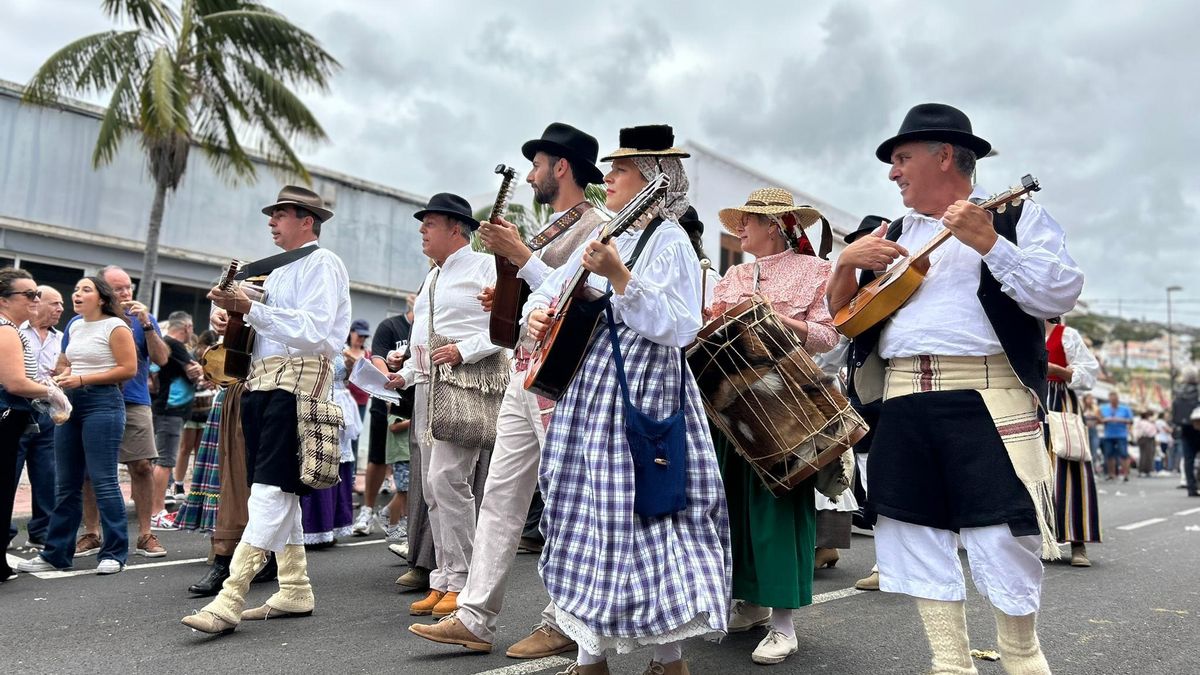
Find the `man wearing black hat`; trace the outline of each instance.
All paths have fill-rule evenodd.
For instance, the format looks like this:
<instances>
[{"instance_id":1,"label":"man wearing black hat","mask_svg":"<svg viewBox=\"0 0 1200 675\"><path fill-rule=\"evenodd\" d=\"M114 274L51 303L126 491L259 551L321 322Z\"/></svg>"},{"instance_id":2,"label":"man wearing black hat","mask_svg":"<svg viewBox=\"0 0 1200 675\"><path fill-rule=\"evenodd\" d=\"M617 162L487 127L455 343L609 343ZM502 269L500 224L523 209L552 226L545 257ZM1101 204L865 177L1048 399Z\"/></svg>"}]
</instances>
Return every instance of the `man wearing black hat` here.
<instances>
[{"instance_id":1,"label":"man wearing black hat","mask_svg":"<svg viewBox=\"0 0 1200 675\"><path fill-rule=\"evenodd\" d=\"M308 615L314 610L314 596L308 579L299 496L312 490L300 480L301 428L297 400L300 395L329 400L334 359L339 358L351 322L348 272L338 255L317 245L322 224L333 216L319 195L302 187L286 186L273 204L264 208L273 242L285 252L247 266L246 275L268 274L263 300L253 300L240 288L213 288L207 297L222 310L243 315L246 324L257 332L252 348L252 367L240 405L250 494L248 502L248 521L229 567L229 575L217 597L197 613L181 620L188 627L207 633L228 633L242 621ZM266 563L268 551L277 554L279 590L260 607L243 612L245 594L253 577Z\"/></svg>"},{"instance_id":2,"label":"man wearing black hat","mask_svg":"<svg viewBox=\"0 0 1200 675\"><path fill-rule=\"evenodd\" d=\"M486 472L492 447L469 447L448 439L429 418L440 413L464 416L477 410L437 410L430 402L434 387L453 380L459 386L499 397L508 379L508 362L489 338L489 317L477 297L496 280L493 256L471 250L470 237L480 225L465 198L449 193L438 193L430 199L426 208L413 214L421 222L422 252L434 262L415 301L410 346L411 356L397 373L390 374L392 389L416 386L412 432L421 457L415 480L420 480L436 554L437 568L429 573L429 596L410 605L411 615L446 616L457 609L457 598L466 580L476 526L476 500L472 490L472 473ZM495 363L494 372L480 372Z\"/></svg>"},{"instance_id":3,"label":"man wearing black hat","mask_svg":"<svg viewBox=\"0 0 1200 675\"><path fill-rule=\"evenodd\" d=\"M1038 398L1045 394L1047 369L1042 320L1072 310L1082 288L1084 276L1066 250L1063 230L1040 205L1030 201L999 213L986 212L970 200L988 196L972 183L976 159L989 153L991 144L973 134L968 116L953 107L930 102L910 109L897 135L881 144L876 155L887 164L909 213L849 245L841 254L827 289L830 309L836 313L877 273L947 228L954 236L934 253L926 279L905 305L882 324L856 337L851 348L852 387L864 405L883 399L869 458L868 508L877 518L875 528L881 590L914 595L933 654L933 672L974 673L965 626L965 583L957 552L959 541L967 548L975 584L994 606L1002 663L1009 673L1050 673L1035 632L1042 577L1041 553L1056 557L1051 469L1038 414Z\"/></svg>"},{"instance_id":4,"label":"man wearing black hat","mask_svg":"<svg viewBox=\"0 0 1200 675\"><path fill-rule=\"evenodd\" d=\"M456 617L430 625L414 624L409 630L427 639L486 652L491 650L509 573L536 485L541 448L553 402L526 391L522 385L534 342L526 337L517 344L513 374L497 420L495 446L479 516L473 555L489 563L473 566L459 600ZM534 289L551 273L569 260L570 253L585 242L608 217L584 199L584 188L590 183L602 183L603 175L595 165L598 154L597 139L567 124L551 123L540 138L526 142L521 150L533 166L526 179L533 189L535 201L555 209L549 224L527 244L522 241L515 226L502 218L498 223L481 223L480 235L486 246L519 267L518 276ZM546 608L540 625L527 637L511 647L506 654L514 658L540 658L573 649L575 644L558 629L552 607Z\"/></svg>"}]
</instances>

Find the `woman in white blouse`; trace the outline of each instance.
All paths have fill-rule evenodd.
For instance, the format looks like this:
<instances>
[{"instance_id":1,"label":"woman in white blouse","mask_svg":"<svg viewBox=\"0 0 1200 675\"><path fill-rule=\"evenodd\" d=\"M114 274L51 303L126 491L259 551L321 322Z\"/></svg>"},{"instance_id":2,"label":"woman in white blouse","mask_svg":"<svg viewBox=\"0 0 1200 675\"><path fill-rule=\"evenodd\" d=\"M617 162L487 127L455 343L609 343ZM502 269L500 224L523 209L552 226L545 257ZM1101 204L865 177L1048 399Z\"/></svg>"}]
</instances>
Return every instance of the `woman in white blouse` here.
<instances>
[{"instance_id":1,"label":"woman in white blouse","mask_svg":"<svg viewBox=\"0 0 1200 675\"><path fill-rule=\"evenodd\" d=\"M69 345L60 358L56 382L66 391L74 409L70 420L56 429L55 440L57 480L56 495L44 551L39 556L18 565L20 571L36 572L70 568L73 563L76 533L82 517L82 487L85 475L91 479L100 513L103 536L97 573L110 574L122 571L128 554L127 518L124 499L117 478L118 453L124 431L125 409L120 385L136 373L136 349L131 330L110 286L99 277L85 277L76 284L72 297L73 307L79 318L68 324Z\"/></svg>"},{"instance_id":2,"label":"woman in white blouse","mask_svg":"<svg viewBox=\"0 0 1200 675\"><path fill-rule=\"evenodd\" d=\"M1100 543L1100 525L1094 476L1091 462L1068 460L1057 456L1055 476L1055 517L1058 542L1071 544L1071 565L1083 567L1090 566L1086 551L1086 542ZM1088 349L1079 332L1055 321L1046 323L1049 362L1047 406L1049 410L1083 414L1076 392L1085 392L1093 387L1099 372L1099 363Z\"/></svg>"}]
</instances>

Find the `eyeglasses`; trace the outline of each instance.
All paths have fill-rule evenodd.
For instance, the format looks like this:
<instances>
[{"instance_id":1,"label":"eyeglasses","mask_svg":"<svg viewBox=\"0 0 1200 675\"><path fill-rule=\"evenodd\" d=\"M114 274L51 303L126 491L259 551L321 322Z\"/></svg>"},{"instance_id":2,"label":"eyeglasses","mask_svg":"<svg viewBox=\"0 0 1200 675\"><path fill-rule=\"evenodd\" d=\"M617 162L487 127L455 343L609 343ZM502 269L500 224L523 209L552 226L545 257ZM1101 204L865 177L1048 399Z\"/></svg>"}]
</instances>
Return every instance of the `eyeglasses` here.
<instances>
[{"instance_id":1,"label":"eyeglasses","mask_svg":"<svg viewBox=\"0 0 1200 675\"><path fill-rule=\"evenodd\" d=\"M130 293L136 292L137 284L135 283L128 286L111 287L114 293L122 293L127 291Z\"/></svg>"},{"instance_id":2,"label":"eyeglasses","mask_svg":"<svg viewBox=\"0 0 1200 675\"><path fill-rule=\"evenodd\" d=\"M31 289L30 290L18 291L12 290L6 291L1 294L5 297L10 297L16 295L24 295L28 300L32 301L40 299L43 293L39 290Z\"/></svg>"}]
</instances>

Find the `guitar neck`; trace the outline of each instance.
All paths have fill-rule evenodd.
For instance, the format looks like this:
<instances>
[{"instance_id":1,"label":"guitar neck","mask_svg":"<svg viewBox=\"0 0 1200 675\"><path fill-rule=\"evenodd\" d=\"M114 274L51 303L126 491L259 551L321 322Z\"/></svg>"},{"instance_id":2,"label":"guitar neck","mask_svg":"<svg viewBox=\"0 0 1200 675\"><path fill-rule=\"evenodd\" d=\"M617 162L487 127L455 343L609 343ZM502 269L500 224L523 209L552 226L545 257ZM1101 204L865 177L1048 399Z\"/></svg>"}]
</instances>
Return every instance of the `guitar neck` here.
<instances>
[{"instance_id":1,"label":"guitar neck","mask_svg":"<svg viewBox=\"0 0 1200 675\"><path fill-rule=\"evenodd\" d=\"M1016 206L1030 194L1041 189L1038 180L1028 174L1022 177L1022 186L1014 187L992 196L977 205L981 208L990 211L994 210L1001 213L1010 205ZM910 258L913 262L927 259L937 248L953 237L953 232L947 228L939 232Z\"/></svg>"}]
</instances>

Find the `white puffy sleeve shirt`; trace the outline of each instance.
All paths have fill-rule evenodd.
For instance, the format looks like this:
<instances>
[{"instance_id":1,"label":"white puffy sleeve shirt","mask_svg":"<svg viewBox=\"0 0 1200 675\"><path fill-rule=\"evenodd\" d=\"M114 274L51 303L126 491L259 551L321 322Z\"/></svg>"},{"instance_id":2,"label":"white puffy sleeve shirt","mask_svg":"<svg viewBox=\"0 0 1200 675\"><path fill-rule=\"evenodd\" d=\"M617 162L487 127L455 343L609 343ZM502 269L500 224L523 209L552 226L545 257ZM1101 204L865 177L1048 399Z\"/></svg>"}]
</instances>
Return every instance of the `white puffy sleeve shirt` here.
<instances>
[{"instance_id":1,"label":"white puffy sleeve shirt","mask_svg":"<svg viewBox=\"0 0 1200 675\"><path fill-rule=\"evenodd\" d=\"M428 381L430 369L429 341L430 325L430 290L434 285L434 331L440 335L455 341L464 362L474 363L502 349L491 343L489 330L490 314L484 311L478 297L483 288L496 285L495 256L474 251L468 246L464 246L447 257L440 268L434 267L428 273L413 307L413 323L410 335L410 351L412 356L399 371L407 386Z\"/></svg>"},{"instance_id":2,"label":"white puffy sleeve shirt","mask_svg":"<svg viewBox=\"0 0 1200 675\"><path fill-rule=\"evenodd\" d=\"M319 248L316 252L273 271L265 282L266 302L253 302L250 312L245 315L246 322L257 332L252 356L257 360L271 356L305 356L322 355L332 358L339 358L349 332L351 313L348 273L340 258L330 250Z\"/></svg>"},{"instance_id":3,"label":"white puffy sleeve shirt","mask_svg":"<svg viewBox=\"0 0 1200 675\"><path fill-rule=\"evenodd\" d=\"M699 260L684 230L674 222L664 221L658 227L639 256L623 295L614 293L611 300L616 321L624 324L645 338L659 344L675 347L686 347L692 343L702 326L700 305L701 279ZM534 289L524 308L525 319L535 310L548 308L580 267L586 244L577 248L565 264L552 272L538 288ZM644 231L640 229L627 231L613 240L623 259L628 261ZM587 284L603 292L608 290L608 280L595 274L588 276Z\"/></svg>"},{"instance_id":4,"label":"white puffy sleeve shirt","mask_svg":"<svg viewBox=\"0 0 1200 675\"><path fill-rule=\"evenodd\" d=\"M1094 387L1100 373L1100 365L1098 361L1085 344L1081 335L1077 330L1065 326L1062 335L1062 342L1068 365L1072 370L1072 377L1068 388L1078 391L1086 391Z\"/></svg>"}]
</instances>

